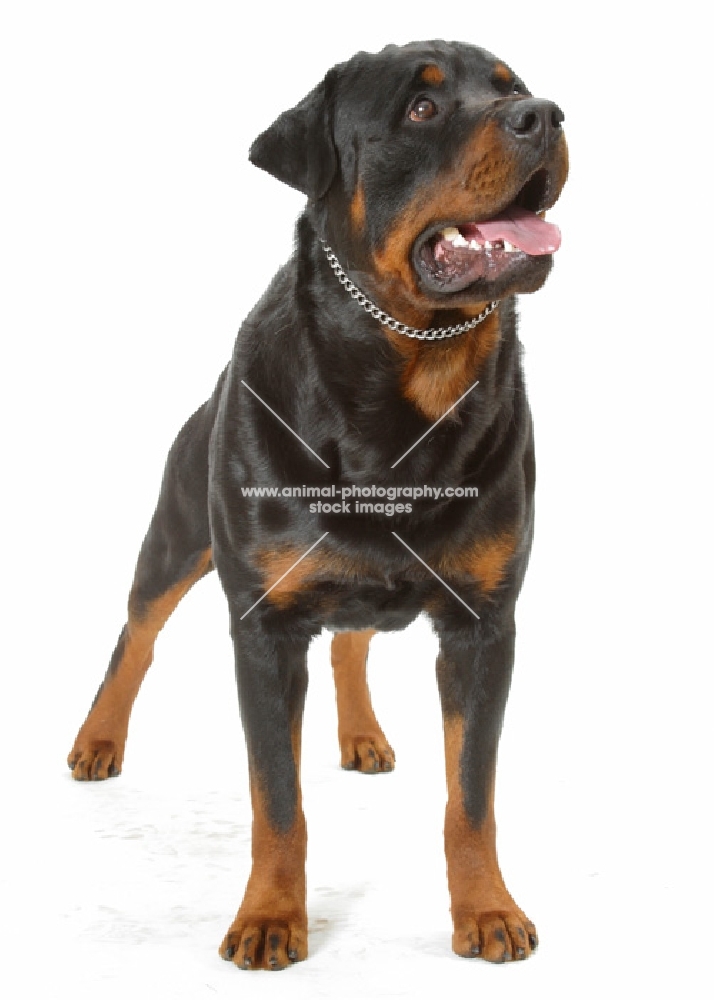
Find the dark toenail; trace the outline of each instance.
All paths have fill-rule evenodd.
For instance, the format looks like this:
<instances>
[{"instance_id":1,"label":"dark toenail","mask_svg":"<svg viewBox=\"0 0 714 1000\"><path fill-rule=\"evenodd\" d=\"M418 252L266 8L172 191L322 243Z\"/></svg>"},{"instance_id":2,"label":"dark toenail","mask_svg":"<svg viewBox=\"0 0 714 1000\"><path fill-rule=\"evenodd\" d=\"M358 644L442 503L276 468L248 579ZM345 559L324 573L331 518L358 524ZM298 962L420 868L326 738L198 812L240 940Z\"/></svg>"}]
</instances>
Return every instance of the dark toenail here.
<instances>
[{"instance_id":1,"label":"dark toenail","mask_svg":"<svg viewBox=\"0 0 714 1000\"><path fill-rule=\"evenodd\" d=\"M480 955L481 949L479 944L474 944L471 948L471 954L475 956L476 956Z\"/></svg>"},{"instance_id":2,"label":"dark toenail","mask_svg":"<svg viewBox=\"0 0 714 1000\"><path fill-rule=\"evenodd\" d=\"M278 964L278 960L276 956L274 955L269 958L269 964L271 968L275 968Z\"/></svg>"},{"instance_id":3,"label":"dark toenail","mask_svg":"<svg viewBox=\"0 0 714 1000\"><path fill-rule=\"evenodd\" d=\"M518 947L516 951L516 956L519 960L525 956L525 951L522 947Z\"/></svg>"},{"instance_id":4,"label":"dark toenail","mask_svg":"<svg viewBox=\"0 0 714 1000\"><path fill-rule=\"evenodd\" d=\"M376 756L375 751L373 748L370 748L368 752L368 757L369 755L372 759L373 758Z\"/></svg>"},{"instance_id":5,"label":"dark toenail","mask_svg":"<svg viewBox=\"0 0 714 1000\"><path fill-rule=\"evenodd\" d=\"M298 957L298 953L296 949L290 949L288 952L288 956L291 961L297 961Z\"/></svg>"},{"instance_id":6,"label":"dark toenail","mask_svg":"<svg viewBox=\"0 0 714 1000\"><path fill-rule=\"evenodd\" d=\"M279 935L275 934L271 934L269 938L269 947L274 951L276 950L279 944Z\"/></svg>"},{"instance_id":7,"label":"dark toenail","mask_svg":"<svg viewBox=\"0 0 714 1000\"><path fill-rule=\"evenodd\" d=\"M244 957L242 964L243 969L248 969L252 967L252 962L250 958L248 957Z\"/></svg>"},{"instance_id":8,"label":"dark toenail","mask_svg":"<svg viewBox=\"0 0 714 1000\"><path fill-rule=\"evenodd\" d=\"M502 943L505 943L505 933L501 928L497 928L494 932L494 936L496 940Z\"/></svg>"},{"instance_id":9,"label":"dark toenail","mask_svg":"<svg viewBox=\"0 0 714 1000\"><path fill-rule=\"evenodd\" d=\"M535 934L530 933L528 936L530 945L533 949L537 948L538 944L538 940Z\"/></svg>"},{"instance_id":10,"label":"dark toenail","mask_svg":"<svg viewBox=\"0 0 714 1000\"><path fill-rule=\"evenodd\" d=\"M353 770L355 767L355 763L356 762L352 761L343 765L343 769L349 770Z\"/></svg>"},{"instance_id":11,"label":"dark toenail","mask_svg":"<svg viewBox=\"0 0 714 1000\"><path fill-rule=\"evenodd\" d=\"M524 928L519 927L518 930L518 934L521 940L525 940L525 933L523 929Z\"/></svg>"},{"instance_id":12,"label":"dark toenail","mask_svg":"<svg viewBox=\"0 0 714 1000\"><path fill-rule=\"evenodd\" d=\"M232 959L235 953L236 949L234 945L230 945L225 948L223 953L223 957L228 960Z\"/></svg>"}]
</instances>

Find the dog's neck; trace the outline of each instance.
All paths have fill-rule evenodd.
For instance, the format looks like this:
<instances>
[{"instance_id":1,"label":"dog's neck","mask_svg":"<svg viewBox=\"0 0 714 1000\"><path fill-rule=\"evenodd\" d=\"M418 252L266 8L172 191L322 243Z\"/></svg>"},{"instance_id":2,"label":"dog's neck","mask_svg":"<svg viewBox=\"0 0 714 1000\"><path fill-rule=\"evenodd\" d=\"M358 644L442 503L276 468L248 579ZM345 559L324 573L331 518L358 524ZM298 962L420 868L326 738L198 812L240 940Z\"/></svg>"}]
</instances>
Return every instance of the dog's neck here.
<instances>
[{"instance_id":1,"label":"dog's neck","mask_svg":"<svg viewBox=\"0 0 714 1000\"><path fill-rule=\"evenodd\" d=\"M392 332L413 340L432 342L450 339L470 331L484 321L498 305L497 301L490 302L473 317L459 324L427 328L418 328L404 324L380 308L366 296L362 290L351 280L342 267L332 249L324 239L319 240L335 275L347 294L383 327Z\"/></svg>"},{"instance_id":2,"label":"dog's neck","mask_svg":"<svg viewBox=\"0 0 714 1000\"><path fill-rule=\"evenodd\" d=\"M512 378L511 363L502 364L517 355L512 302L475 305L469 316L467 311L459 317L452 313L450 319L461 319L464 329L457 335L424 339L405 335L363 305L336 277L321 240L311 220L303 215L297 229L298 252L297 295L299 301L305 290L316 282L322 293L305 302L305 308L320 313L316 318L328 342L326 348L334 347L339 327L339 340L348 337L357 351L357 340L363 341L372 366L375 362L375 336L389 348L384 359L397 376L402 397L427 419L434 421L443 416L475 382L479 380L479 395L495 394L502 380ZM430 321L438 330L438 312ZM335 356L335 364L339 364L340 349ZM377 311L385 304L376 303Z\"/></svg>"}]
</instances>

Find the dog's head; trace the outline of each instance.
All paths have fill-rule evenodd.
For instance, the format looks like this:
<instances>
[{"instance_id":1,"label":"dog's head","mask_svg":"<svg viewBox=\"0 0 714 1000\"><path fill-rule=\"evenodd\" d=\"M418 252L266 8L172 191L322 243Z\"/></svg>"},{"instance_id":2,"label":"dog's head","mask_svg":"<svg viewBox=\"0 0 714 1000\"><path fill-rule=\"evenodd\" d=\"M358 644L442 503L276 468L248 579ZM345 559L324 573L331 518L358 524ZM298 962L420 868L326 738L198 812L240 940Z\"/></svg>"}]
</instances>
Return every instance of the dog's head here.
<instances>
[{"instance_id":1,"label":"dog's head","mask_svg":"<svg viewBox=\"0 0 714 1000\"><path fill-rule=\"evenodd\" d=\"M550 101L533 98L522 81L503 62L482 49L465 44L438 41L388 47L376 55L361 53L329 71L324 80L297 106L281 115L251 146L251 161L307 195L319 231L359 283L387 308L413 315L454 308L465 309L512 294L536 291L544 282L559 242L559 231L542 217L559 197L567 176L568 160L560 109Z\"/></svg>"}]
</instances>

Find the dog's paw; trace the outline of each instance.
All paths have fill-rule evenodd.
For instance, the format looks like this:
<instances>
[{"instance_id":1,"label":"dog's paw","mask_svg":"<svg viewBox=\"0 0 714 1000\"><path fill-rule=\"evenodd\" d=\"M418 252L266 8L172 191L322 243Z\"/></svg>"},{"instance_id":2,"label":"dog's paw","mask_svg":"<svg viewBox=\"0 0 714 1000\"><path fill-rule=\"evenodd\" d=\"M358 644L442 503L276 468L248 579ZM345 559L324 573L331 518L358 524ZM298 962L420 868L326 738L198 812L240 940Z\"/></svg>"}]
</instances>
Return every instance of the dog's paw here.
<instances>
[{"instance_id":1,"label":"dog's paw","mask_svg":"<svg viewBox=\"0 0 714 1000\"><path fill-rule=\"evenodd\" d=\"M110 739L83 738L80 734L67 760L68 765L72 771L73 779L81 781L96 781L120 775L124 748L115 741Z\"/></svg>"},{"instance_id":2,"label":"dog's paw","mask_svg":"<svg viewBox=\"0 0 714 1000\"><path fill-rule=\"evenodd\" d=\"M371 736L341 737L340 741L341 755L341 767L347 770L354 770L370 774L393 771L395 764L395 754L383 735Z\"/></svg>"},{"instance_id":3,"label":"dog's paw","mask_svg":"<svg viewBox=\"0 0 714 1000\"><path fill-rule=\"evenodd\" d=\"M224 960L231 961L241 969L250 970L263 969L275 972L307 958L307 932L306 919L291 919L243 916L240 911L220 946L219 953Z\"/></svg>"},{"instance_id":4,"label":"dog's paw","mask_svg":"<svg viewBox=\"0 0 714 1000\"><path fill-rule=\"evenodd\" d=\"M465 915L456 920L452 944L455 954L465 957L478 957L494 963L503 963L514 960L522 960L530 956L537 946L538 940L535 927L518 908L493 910Z\"/></svg>"}]
</instances>

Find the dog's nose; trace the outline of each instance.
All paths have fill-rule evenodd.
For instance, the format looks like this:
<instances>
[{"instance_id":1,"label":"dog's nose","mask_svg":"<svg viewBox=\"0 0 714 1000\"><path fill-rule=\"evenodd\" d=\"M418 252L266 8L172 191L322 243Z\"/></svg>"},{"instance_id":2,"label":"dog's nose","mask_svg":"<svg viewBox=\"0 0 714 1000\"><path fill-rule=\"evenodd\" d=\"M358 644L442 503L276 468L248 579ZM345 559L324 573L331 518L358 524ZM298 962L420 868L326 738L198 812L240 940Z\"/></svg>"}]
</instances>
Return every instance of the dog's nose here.
<instances>
[{"instance_id":1,"label":"dog's nose","mask_svg":"<svg viewBox=\"0 0 714 1000\"><path fill-rule=\"evenodd\" d=\"M552 142L560 133L564 115L561 109L553 102L545 100L530 98L526 98L509 104L502 119L504 127L520 142L528 142L533 145L538 146Z\"/></svg>"}]
</instances>

